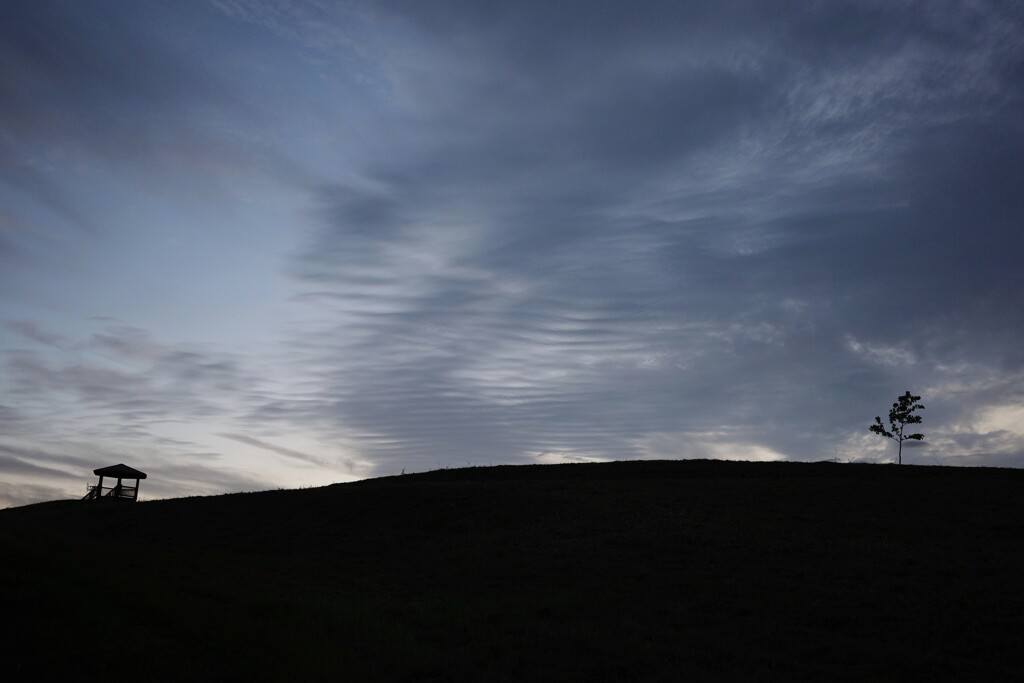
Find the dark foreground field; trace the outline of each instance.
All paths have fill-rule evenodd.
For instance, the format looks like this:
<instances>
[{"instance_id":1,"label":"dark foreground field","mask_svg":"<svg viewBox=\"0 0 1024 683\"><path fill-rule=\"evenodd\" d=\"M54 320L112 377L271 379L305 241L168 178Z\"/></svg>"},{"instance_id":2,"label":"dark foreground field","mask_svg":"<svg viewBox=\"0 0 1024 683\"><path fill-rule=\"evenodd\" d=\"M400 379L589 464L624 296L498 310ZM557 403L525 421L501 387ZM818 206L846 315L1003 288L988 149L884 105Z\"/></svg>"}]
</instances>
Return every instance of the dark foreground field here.
<instances>
[{"instance_id":1,"label":"dark foreground field","mask_svg":"<svg viewBox=\"0 0 1024 683\"><path fill-rule=\"evenodd\" d=\"M1024 471L859 465L682 461L445 470L299 491L277 491L129 504L47 503L0 512L3 680L410 680L436 681L761 680L1019 680L1024 673Z\"/></svg>"}]
</instances>

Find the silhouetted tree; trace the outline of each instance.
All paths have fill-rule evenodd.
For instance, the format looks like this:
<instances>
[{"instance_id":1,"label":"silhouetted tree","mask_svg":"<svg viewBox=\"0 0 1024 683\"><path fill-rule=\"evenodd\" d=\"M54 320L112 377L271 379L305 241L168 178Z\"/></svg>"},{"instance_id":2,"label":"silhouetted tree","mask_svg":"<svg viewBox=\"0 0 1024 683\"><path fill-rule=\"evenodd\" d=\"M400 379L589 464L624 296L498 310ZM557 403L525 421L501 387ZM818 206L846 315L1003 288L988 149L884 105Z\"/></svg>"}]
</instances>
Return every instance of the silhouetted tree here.
<instances>
[{"instance_id":1,"label":"silhouetted tree","mask_svg":"<svg viewBox=\"0 0 1024 683\"><path fill-rule=\"evenodd\" d=\"M926 407L917 403L922 397L912 395L909 390L894 403L888 415L889 427L888 431L883 425L880 416L876 416L874 425L869 426L870 431L879 435L896 440L898 444L898 464L901 464L902 443L906 440L915 440L919 441L925 439L922 433L905 434L906 425L918 424L922 423L922 416L912 414L917 410L922 410Z\"/></svg>"}]
</instances>

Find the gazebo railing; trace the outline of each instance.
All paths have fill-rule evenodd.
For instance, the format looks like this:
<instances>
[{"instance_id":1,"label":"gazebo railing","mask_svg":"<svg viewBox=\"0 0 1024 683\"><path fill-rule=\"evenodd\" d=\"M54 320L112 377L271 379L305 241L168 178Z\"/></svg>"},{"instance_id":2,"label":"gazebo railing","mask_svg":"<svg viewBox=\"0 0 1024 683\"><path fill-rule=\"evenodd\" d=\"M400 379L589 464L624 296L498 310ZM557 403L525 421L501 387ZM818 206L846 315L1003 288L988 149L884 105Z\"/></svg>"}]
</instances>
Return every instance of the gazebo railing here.
<instances>
[{"instance_id":1,"label":"gazebo railing","mask_svg":"<svg viewBox=\"0 0 1024 683\"><path fill-rule=\"evenodd\" d=\"M101 487L97 485L87 485L87 493L83 500L90 500L102 497L121 499L135 500L137 493L137 487L125 486Z\"/></svg>"}]
</instances>

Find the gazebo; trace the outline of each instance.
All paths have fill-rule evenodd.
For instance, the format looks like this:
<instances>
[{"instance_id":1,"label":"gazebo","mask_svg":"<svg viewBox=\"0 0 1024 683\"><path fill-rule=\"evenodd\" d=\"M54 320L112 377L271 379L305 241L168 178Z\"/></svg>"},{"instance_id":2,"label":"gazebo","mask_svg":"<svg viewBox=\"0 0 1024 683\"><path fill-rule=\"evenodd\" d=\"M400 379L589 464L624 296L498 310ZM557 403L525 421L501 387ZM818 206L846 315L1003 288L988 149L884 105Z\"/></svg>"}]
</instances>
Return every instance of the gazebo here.
<instances>
[{"instance_id":1,"label":"gazebo","mask_svg":"<svg viewBox=\"0 0 1024 683\"><path fill-rule=\"evenodd\" d=\"M145 473L123 464L94 469L94 474L98 476L99 480L97 485L89 485L87 494L82 500L99 500L103 499L116 500L136 501L138 497L139 481L148 477ZM117 479L117 485L104 488L103 483L105 477ZM135 486L126 486L121 483L123 479L135 480Z\"/></svg>"}]
</instances>

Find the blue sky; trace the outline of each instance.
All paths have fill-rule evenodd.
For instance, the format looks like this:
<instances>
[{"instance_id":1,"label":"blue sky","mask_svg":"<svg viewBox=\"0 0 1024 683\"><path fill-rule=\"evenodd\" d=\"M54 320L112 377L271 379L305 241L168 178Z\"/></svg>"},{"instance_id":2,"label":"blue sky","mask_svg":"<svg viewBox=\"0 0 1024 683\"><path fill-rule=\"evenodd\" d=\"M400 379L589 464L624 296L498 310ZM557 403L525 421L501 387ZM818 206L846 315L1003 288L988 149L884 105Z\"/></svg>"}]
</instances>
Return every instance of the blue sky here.
<instances>
[{"instance_id":1,"label":"blue sky","mask_svg":"<svg viewBox=\"0 0 1024 683\"><path fill-rule=\"evenodd\" d=\"M143 498L314 485L439 467L649 458L890 461L896 448L866 429L906 389L922 395L925 441L903 452L911 464L1024 466L1024 6L1013 2L277 2L221 0L175 2L5 2L0 11L0 506L82 495L94 468L123 462L148 473Z\"/></svg>"}]
</instances>

